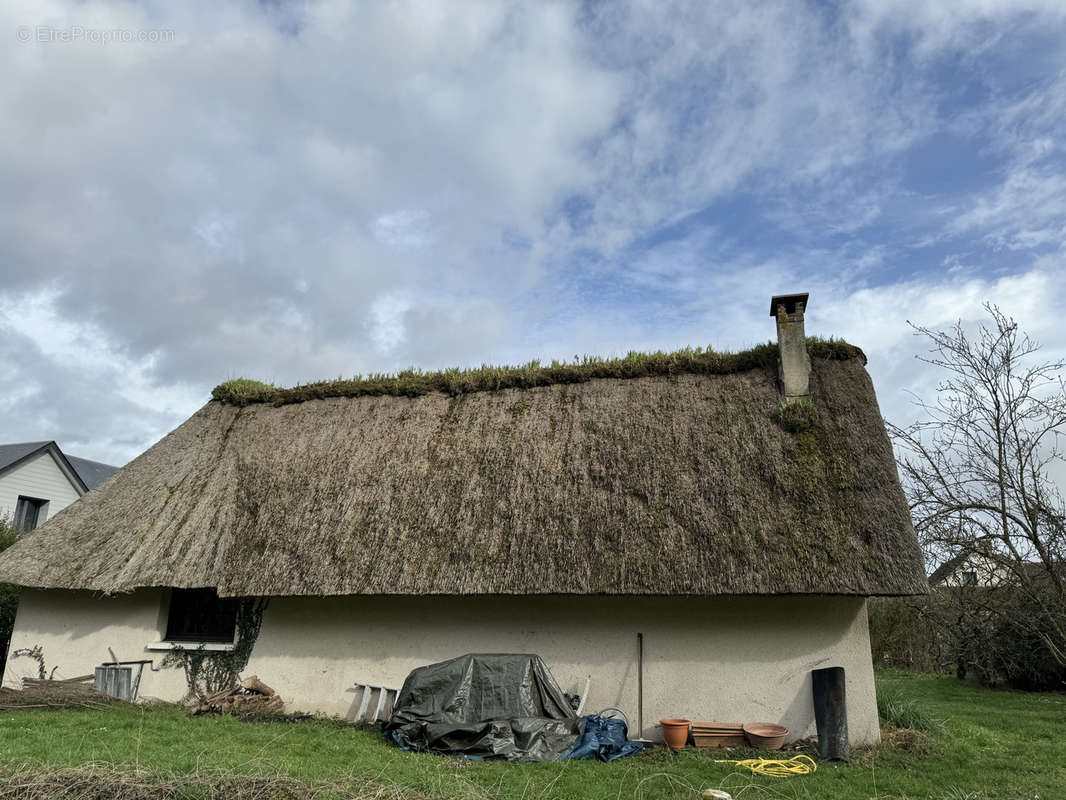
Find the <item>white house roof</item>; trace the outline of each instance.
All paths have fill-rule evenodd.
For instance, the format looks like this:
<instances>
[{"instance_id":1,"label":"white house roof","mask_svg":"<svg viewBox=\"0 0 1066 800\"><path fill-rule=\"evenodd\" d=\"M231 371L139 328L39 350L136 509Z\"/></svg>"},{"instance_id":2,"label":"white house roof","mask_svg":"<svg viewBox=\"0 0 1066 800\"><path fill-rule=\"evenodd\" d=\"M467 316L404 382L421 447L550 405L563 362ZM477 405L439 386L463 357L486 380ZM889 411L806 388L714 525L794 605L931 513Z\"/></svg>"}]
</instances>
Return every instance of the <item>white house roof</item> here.
<instances>
[{"instance_id":1,"label":"white house roof","mask_svg":"<svg viewBox=\"0 0 1066 800\"><path fill-rule=\"evenodd\" d=\"M41 452L53 448L56 455L67 463L70 469L82 482L85 491L91 490L116 472L118 468L113 466L90 460L64 454L54 440L22 443L0 444L0 476Z\"/></svg>"}]
</instances>

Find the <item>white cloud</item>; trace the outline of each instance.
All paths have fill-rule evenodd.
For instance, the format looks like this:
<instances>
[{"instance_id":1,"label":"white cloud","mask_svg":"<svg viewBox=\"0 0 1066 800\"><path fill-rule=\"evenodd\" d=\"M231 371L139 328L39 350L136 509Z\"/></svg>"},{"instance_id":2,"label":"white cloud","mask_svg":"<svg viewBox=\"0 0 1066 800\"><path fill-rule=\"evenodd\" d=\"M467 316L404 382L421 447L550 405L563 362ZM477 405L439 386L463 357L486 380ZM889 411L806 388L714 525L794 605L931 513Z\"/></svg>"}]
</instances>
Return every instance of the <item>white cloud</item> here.
<instances>
[{"instance_id":1,"label":"white cloud","mask_svg":"<svg viewBox=\"0 0 1066 800\"><path fill-rule=\"evenodd\" d=\"M979 230L992 244L1011 249L1030 249L1043 245L1061 245L1066 243L1066 177L1056 169L1025 166L1021 166L1011 170L1002 184L974 198L970 206L949 220L946 230L953 235Z\"/></svg>"},{"instance_id":2,"label":"white cloud","mask_svg":"<svg viewBox=\"0 0 1066 800\"><path fill-rule=\"evenodd\" d=\"M1020 100L989 112L984 123L987 133L987 147L1001 152L1006 160L998 183L942 210L945 220L944 234L952 236L976 232L997 248L1029 250L1047 246L1066 247L1066 176L1061 165L1066 152L1061 135L1066 114L1066 78L1060 75L1035 87Z\"/></svg>"},{"instance_id":3,"label":"white cloud","mask_svg":"<svg viewBox=\"0 0 1066 800\"><path fill-rule=\"evenodd\" d=\"M155 375L157 358L155 354L133 357L98 324L66 318L56 306L60 293L52 287L38 291L0 297L0 361L7 374L25 375L31 380L4 393L4 406L18 420L28 408L37 422L33 438L51 438L87 445L92 450L76 454L125 461L140 452L144 435L159 436L158 424L174 425L202 401L201 394L180 381L161 385ZM101 413L113 409L97 409L89 415L74 415L69 419L58 419L53 412L66 403L71 407L92 403L93 397L73 394L86 385L105 388L116 408L126 406L125 413L98 429L78 429L83 422L98 423ZM130 446L131 434L138 444Z\"/></svg>"},{"instance_id":4,"label":"white cloud","mask_svg":"<svg viewBox=\"0 0 1066 800\"><path fill-rule=\"evenodd\" d=\"M379 353L388 354L406 339L405 315L413 306L412 300L403 293L390 293L377 298L371 305L367 324L370 329L370 337Z\"/></svg>"},{"instance_id":5,"label":"white cloud","mask_svg":"<svg viewBox=\"0 0 1066 800\"><path fill-rule=\"evenodd\" d=\"M807 330L839 336L860 345L870 358L868 368L874 379L883 415L897 423L907 423L917 415L911 402L914 391L932 400L939 375L915 357L927 354L928 345L907 323L931 329L946 329L961 320L967 328L990 322L983 305L988 302L996 305L1019 321L1024 331L1043 344L1042 356L1049 359L1066 358L1066 339L1061 334L1058 317L1066 299L1066 269L1061 261L1046 258L1029 270L995 279L972 278L960 273L928 277L856 292L830 291L812 297Z\"/></svg>"},{"instance_id":6,"label":"white cloud","mask_svg":"<svg viewBox=\"0 0 1066 800\"><path fill-rule=\"evenodd\" d=\"M984 59L1017 55L1023 38L1063 32L1061 3L1024 8L974 0L946 9L929 3L859 2L842 11L784 3L568 3L311 2L298 6L246 3L141 4L52 0L31 6L0 0L0 28L30 25L174 29L174 42L153 44L31 43L0 48L0 250L2 307L27 309L19 322L8 313L0 360L19 391L4 393L0 440L41 438L60 429L81 437L99 456L137 452L200 403L215 382L241 374L286 383L357 372L519 360L699 343L736 348L771 338L765 300L778 289L811 288L813 319L871 349L875 370L886 330L908 339L901 319L864 323L847 308L874 309L880 297L929 310L1006 290L1024 276L1062 274L1048 254L1066 243L1062 140L1066 58L1051 44L1039 58L1061 71L1014 91ZM971 195L925 201L907 189L902 161L912 145L946 128L979 139L996 163L998 180ZM936 71L949 54L974 69L990 98L953 116L945 112L957 84ZM1013 278L988 277L988 251L1010 254L1002 266ZM1025 309L1041 328L1050 308L1041 303ZM928 271L949 257L938 246L957 254L940 276ZM818 309L841 311L844 330Z\"/></svg>"},{"instance_id":7,"label":"white cloud","mask_svg":"<svg viewBox=\"0 0 1066 800\"><path fill-rule=\"evenodd\" d=\"M888 32L906 32L916 37L915 54L929 59L945 49L968 49L972 52L982 50L998 39L1016 33L1019 28L1039 29L1050 21L1066 20L1066 10L1058 0L956 0L951 3L930 3L923 0L859 0L849 5L845 16L852 35L865 46L873 48L871 40Z\"/></svg>"},{"instance_id":8,"label":"white cloud","mask_svg":"<svg viewBox=\"0 0 1066 800\"><path fill-rule=\"evenodd\" d=\"M380 242L399 249L417 250L431 245L435 238L429 213L420 209L403 209L380 215L374 220L373 227L374 237Z\"/></svg>"}]
</instances>

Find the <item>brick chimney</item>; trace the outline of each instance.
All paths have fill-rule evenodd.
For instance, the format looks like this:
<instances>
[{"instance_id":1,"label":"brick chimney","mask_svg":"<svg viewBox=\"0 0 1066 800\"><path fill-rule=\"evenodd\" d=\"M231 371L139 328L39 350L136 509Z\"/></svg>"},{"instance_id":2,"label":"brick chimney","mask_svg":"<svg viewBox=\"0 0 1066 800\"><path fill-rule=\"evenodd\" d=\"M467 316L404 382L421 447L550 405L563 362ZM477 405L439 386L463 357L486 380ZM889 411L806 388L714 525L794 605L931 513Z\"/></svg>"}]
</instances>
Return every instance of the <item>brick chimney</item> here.
<instances>
[{"instance_id":1,"label":"brick chimney","mask_svg":"<svg viewBox=\"0 0 1066 800\"><path fill-rule=\"evenodd\" d=\"M773 296L771 300L770 316L776 317L780 358L779 362L780 378L786 400L810 395L809 380L811 366L806 346L804 324L804 313L808 298L808 293Z\"/></svg>"}]
</instances>

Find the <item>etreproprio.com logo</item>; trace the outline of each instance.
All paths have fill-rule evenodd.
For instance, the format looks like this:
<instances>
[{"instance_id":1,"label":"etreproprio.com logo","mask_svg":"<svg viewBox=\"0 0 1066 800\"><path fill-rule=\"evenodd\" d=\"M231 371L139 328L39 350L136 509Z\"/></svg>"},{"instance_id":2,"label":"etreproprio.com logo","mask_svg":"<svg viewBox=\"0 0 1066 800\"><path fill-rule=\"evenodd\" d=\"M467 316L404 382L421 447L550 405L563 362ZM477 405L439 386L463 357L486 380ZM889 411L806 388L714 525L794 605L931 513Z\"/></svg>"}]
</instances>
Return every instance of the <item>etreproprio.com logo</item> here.
<instances>
[{"instance_id":1,"label":"etreproprio.com logo","mask_svg":"<svg viewBox=\"0 0 1066 800\"><path fill-rule=\"evenodd\" d=\"M19 26L16 30L16 40L20 43L66 43L85 42L97 44L126 43L167 43L175 41L175 30L169 29L91 28L75 25L64 27L38 25L36 26Z\"/></svg>"}]
</instances>

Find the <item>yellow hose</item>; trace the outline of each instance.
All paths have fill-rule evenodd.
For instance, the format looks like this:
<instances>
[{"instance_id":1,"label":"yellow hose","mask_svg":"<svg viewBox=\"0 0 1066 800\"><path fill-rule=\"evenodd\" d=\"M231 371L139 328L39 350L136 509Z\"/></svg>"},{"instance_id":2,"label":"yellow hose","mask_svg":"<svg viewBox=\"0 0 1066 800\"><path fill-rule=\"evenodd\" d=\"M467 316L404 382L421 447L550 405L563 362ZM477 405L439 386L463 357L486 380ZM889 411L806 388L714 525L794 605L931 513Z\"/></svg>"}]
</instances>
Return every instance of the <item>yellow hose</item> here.
<instances>
[{"instance_id":1,"label":"yellow hose","mask_svg":"<svg viewBox=\"0 0 1066 800\"><path fill-rule=\"evenodd\" d=\"M716 760L716 763L731 763L750 770L754 774L785 778L795 775L804 775L815 771L817 767L813 759L805 755L798 755L790 759L784 760L761 759L731 760Z\"/></svg>"}]
</instances>

